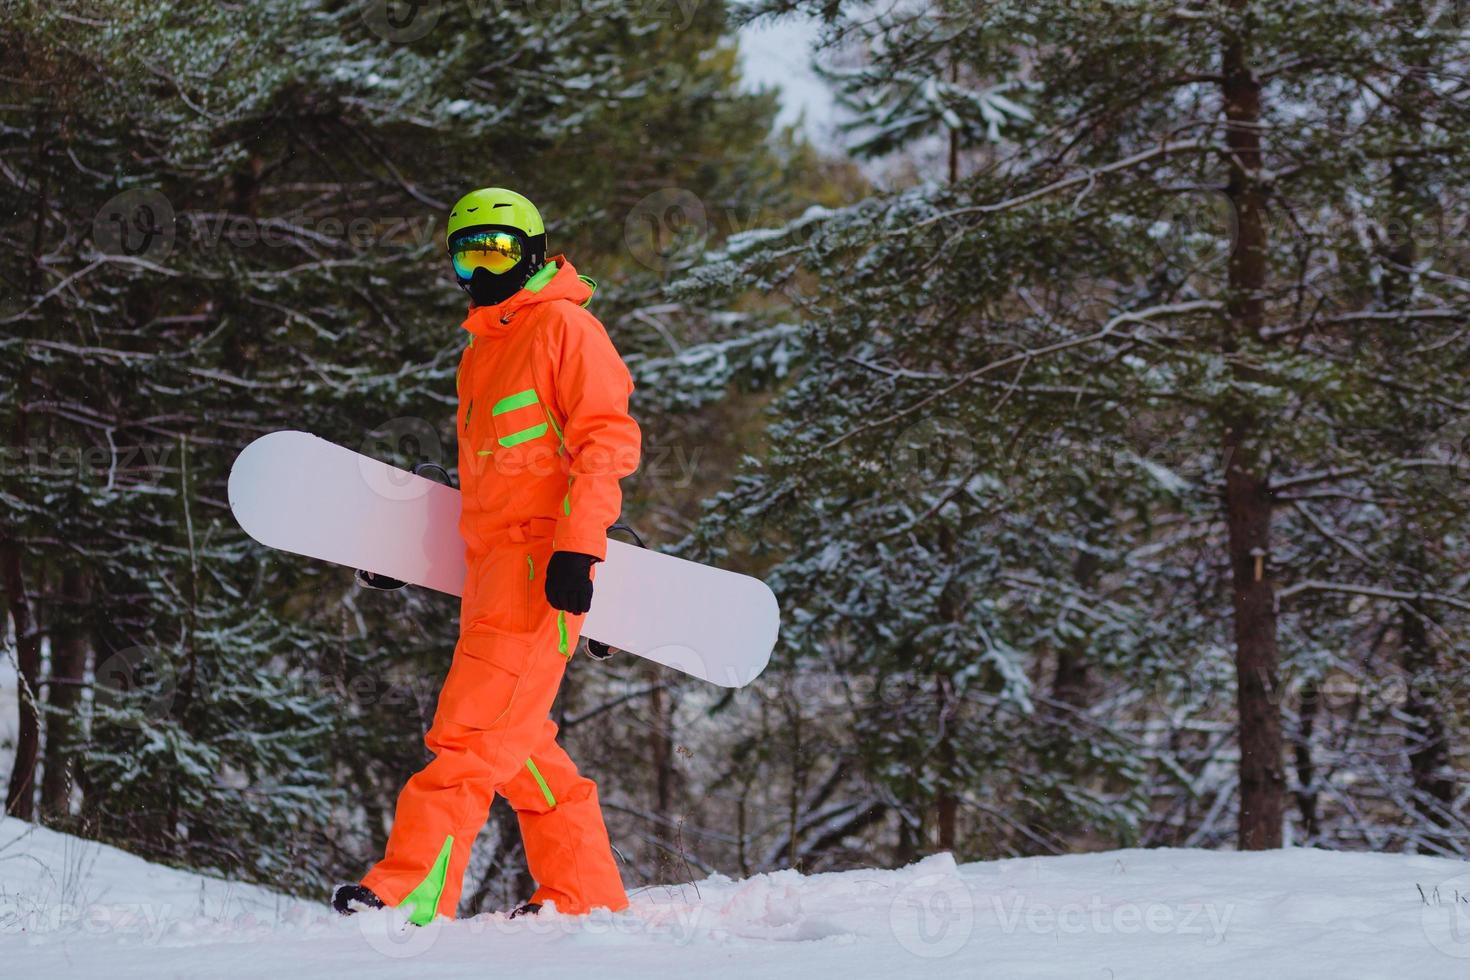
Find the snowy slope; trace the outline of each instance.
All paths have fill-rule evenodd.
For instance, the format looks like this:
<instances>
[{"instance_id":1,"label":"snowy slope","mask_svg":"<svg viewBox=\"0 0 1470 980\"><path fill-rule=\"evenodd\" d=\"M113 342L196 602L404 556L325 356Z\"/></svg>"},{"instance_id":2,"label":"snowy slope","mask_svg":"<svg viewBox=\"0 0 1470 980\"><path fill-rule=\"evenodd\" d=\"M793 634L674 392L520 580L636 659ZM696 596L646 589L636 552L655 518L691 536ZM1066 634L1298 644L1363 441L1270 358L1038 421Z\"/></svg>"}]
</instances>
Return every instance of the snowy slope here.
<instances>
[{"instance_id":1,"label":"snowy slope","mask_svg":"<svg viewBox=\"0 0 1470 980\"><path fill-rule=\"evenodd\" d=\"M1435 858L1293 850L1262 854L1156 850L999 861L958 866L942 855L898 871L863 871L805 876L792 872L639 891L631 911L618 915L509 921L500 915L401 931L387 912L344 920L268 891L155 866L124 853L8 820L0 823L0 975L17 976L348 978L373 977L523 977L588 980L769 978L1012 977L1124 978L1470 977L1470 904L1468 865Z\"/></svg>"}]
</instances>

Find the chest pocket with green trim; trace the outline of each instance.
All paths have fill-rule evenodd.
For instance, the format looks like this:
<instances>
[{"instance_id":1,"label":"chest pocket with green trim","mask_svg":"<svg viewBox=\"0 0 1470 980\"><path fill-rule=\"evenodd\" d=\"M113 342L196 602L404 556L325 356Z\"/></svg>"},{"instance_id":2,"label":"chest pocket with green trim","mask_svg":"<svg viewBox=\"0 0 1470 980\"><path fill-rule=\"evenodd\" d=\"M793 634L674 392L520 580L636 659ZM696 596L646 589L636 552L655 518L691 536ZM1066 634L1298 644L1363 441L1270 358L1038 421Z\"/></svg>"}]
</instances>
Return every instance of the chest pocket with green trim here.
<instances>
[{"instance_id":1,"label":"chest pocket with green trim","mask_svg":"<svg viewBox=\"0 0 1470 980\"><path fill-rule=\"evenodd\" d=\"M509 449L545 435L548 430L549 416L542 406L535 388L528 388L499 399L491 408L492 423L497 448Z\"/></svg>"},{"instance_id":2,"label":"chest pocket with green trim","mask_svg":"<svg viewBox=\"0 0 1470 980\"><path fill-rule=\"evenodd\" d=\"M549 407L542 402L534 388L528 388L500 398L489 410L492 434L489 446L479 452L480 456L492 456L497 470L504 473L521 472L528 466L539 471L542 466L555 467L553 460L564 452L562 431Z\"/></svg>"}]
</instances>

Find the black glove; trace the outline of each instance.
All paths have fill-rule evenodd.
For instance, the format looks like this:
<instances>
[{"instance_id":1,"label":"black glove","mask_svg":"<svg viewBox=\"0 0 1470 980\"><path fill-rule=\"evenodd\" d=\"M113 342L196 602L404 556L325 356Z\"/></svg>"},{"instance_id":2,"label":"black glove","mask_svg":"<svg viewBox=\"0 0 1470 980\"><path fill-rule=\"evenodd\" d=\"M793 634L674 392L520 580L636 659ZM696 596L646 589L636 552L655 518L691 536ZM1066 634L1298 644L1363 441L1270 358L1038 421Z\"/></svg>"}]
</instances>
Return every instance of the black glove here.
<instances>
[{"instance_id":1,"label":"black glove","mask_svg":"<svg viewBox=\"0 0 1470 980\"><path fill-rule=\"evenodd\" d=\"M592 556L568 551L557 551L552 554L547 567L545 591L548 602L554 609L578 615L586 613L590 608L593 592L590 570L597 559Z\"/></svg>"}]
</instances>

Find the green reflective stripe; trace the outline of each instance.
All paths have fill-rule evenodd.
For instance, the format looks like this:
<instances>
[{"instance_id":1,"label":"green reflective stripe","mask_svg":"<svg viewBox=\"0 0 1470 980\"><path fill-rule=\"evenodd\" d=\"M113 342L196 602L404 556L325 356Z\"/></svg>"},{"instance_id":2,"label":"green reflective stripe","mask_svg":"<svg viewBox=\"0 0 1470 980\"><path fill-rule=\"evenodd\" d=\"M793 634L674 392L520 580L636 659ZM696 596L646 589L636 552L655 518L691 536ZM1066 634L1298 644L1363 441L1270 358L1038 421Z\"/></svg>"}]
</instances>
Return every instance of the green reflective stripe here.
<instances>
[{"instance_id":1,"label":"green reflective stripe","mask_svg":"<svg viewBox=\"0 0 1470 980\"><path fill-rule=\"evenodd\" d=\"M554 278L560 267L554 261L548 263L525 283L523 288L534 293L538 292Z\"/></svg>"},{"instance_id":2,"label":"green reflective stripe","mask_svg":"<svg viewBox=\"0 0 1470 980\"><path fill-rule=\"evenodd\" d=\"M538 398L534 388L529 388L502 398L492 407L492 416L497 416L513 410L537 403Z\"/></svg>"},{"instance_id":3,"label":"green reflective stripe","mask_svg":"<svg viewBox=\"0 0 1470 980\"><path fill-rule=\"evenodd\" d=\"M569 640L564 611L558 611L557 623L559 636L558 650L565 657L570 657L569 648Z\"/></svg>"},{"instance_id":4,"label":"green reflective stripe","mask_svg":"<svg viewBox=\"0 0 1470 980\"><path fill-rule=\"evenodd\" d=\"M466 411L464 426L467 429L473 409L473 399L471 399L468 404Z\"/></svg>"},{"instance_id":5,"label":"green reflective stripe","mask_svg":"<svg viewBox=\"0 0 1470 980\"><path fill-rule=\"evenodd\" d=\"M477 456L484 456L493 455L493 450L477 450Z\"/></svg>"},{"instance_id":6,"label":"green reflective stripe","mask_svg":"<svg viewBox=\"0 0 1470 980\"><path fill-rule=\"evenodd\" d=\"M571 510L570 495L569 492L564 496L563 506L564 514L569 517Z\"/></svg>"},{"instance_id":7,"label":"green reflective stripe","mask_svg":"<svg viewBox=\"0 0 1470 980\"><path fill-rule=\"evenodd\" d=\"M408 911L408 921L418 926L425 926L432 922L437 912L439 901L443 893L447 876L448 866L454 842L453 836L447 837L436 861L426 878L403 900L400 907Z\"/></svg>"},{"instance_id":8,"label":"green reflective stripe","mask_svg":"<svg viewBox=\"0 0 1470 980\"><path fill-rule=\"evenodd\" d=\"M549 806L556 807L556 801L546 781L540 773L533 760L528 758L525 765L539 786Z\"/></svg>"},{"instance_id":9,"label":"green reflective stripe","mask_svg":"<svg viewBox=\"0 0 1470 980\"><path fill-rule=\"evenodd\" d=\"M528 568L528 580L534 580L535 574L533 558L528 554L526 557Z\"/></svg>"},{"instance_id":10,"label":"green reflective stripe","mask_svg":"<svg viewBox=\"0 0 1470 980\"><path fill-rule=\"evenodd\" d=\"M509 448L529 440L537 438L545 434L548 426L544 423L539 424L520 430L498 439L499 445Z\"/></svg>"}]
</instances>

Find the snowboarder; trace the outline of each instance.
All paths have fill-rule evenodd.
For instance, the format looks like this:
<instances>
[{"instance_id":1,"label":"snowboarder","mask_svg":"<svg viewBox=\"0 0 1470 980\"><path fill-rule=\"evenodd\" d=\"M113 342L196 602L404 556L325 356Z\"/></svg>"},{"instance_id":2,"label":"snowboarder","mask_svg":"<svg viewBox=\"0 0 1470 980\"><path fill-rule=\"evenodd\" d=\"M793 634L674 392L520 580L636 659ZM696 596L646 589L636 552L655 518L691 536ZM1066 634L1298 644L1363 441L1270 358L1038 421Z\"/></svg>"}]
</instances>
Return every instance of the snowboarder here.
<instances>
[{"instance_id":1,"label":"snowboarder","mask_svg":"<svg viewBox=\"0 0 1470 980\"><path fill-rule=\"evenodd\" d=\"M593 595L593 568L606 554L606 530L620 517L620 480L638 467L641 431L628 412L631 377L600 322L585 309L595 287L560 254L547 261L544 223L532 201L508 189L488 188L469 193L455 205L448 221L447 244L456 277L472 302L463 327L470 334L457 377L459 407L456 426L467 564L459 639L425 743L435 757L402 789L384 858L357 884L338 886L332 904L342 914L387 905L404 908L416 925L455 913L471 848L497 792L517 811L530 872L540 886L520 913L552 900L561 913L580 914L601 906L616 911L628 904L603 821L595 784L580 773L556 740L557 726L548 716Z\"/></svg>"}]
</instances>

